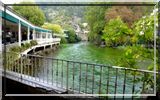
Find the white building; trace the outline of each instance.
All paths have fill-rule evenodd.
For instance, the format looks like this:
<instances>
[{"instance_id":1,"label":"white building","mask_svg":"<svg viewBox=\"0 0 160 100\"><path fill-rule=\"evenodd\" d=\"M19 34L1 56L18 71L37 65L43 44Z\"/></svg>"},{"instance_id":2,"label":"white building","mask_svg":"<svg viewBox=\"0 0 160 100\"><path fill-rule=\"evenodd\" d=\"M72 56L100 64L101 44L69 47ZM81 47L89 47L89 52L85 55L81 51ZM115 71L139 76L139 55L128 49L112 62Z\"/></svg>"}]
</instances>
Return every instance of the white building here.
<instances>
[{"instance_id":1,"label":"white building","mask_svg":"<svg viewBox=\"0 0 160 100\"><path fill-rule=\"evenodd\" d=\"M0 43L14 44L18 44L20 47L22 44L23 43L28 42L32 40L37 40L38 45L39 44L42 44L56 41L60 41L60 38L53 38L52 31L47 29L42 28L34 25L27 20L23 17L12 10L11 8L7 7L5 11L4 8L4 6L2 2L2 6L0 10L0 18L1 22L0 24L2 25L0 30L0 36L2 36L2 38L0 38ZM8 34L9 33L11 34ZM7 38L4 38L5 37Z\"/></svg>"}]
</instances>

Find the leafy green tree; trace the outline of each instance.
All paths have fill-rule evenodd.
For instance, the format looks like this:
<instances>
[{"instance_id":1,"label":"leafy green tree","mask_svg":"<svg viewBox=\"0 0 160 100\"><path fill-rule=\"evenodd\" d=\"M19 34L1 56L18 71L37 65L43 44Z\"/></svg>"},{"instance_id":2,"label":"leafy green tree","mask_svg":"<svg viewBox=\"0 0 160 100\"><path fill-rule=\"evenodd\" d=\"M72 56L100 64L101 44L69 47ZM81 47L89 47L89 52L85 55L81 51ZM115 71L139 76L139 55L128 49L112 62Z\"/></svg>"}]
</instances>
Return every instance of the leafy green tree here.
<instances>
[{"instance_id":1,"label":"leafy green tree","mask_svg":"<svg viewBox=\"0 0 160 100\"><path fill-rule=\"evenodd\" d=\"M76 42L76 38L75 40L76 35L74 30L69 30L68 35L68 42L71 43L72 43Z\"/></svg>"},{"instance_id":2,"label":"leafy green tree","mask_svg":"<svg viewBox=\"0 0 160 100\"><path fill-rule=\"evenodd\" d=\"M72 29L67 29L69 30L65 33L69 36L68 37L67 39L68 43L74 43L82 41L81 40L81 38L80 37L76 35L75 31Z\"/></svg>"},{"instance_id":3,"label":"leafy green tree","mask_svg":"<svg viewBox=\"0 0 160 100\"><path fill-rule=\"evenodd\" d=\"M151 15L145 16L139 20L139 21L134 24L134 30L135 34L134 35L138 38L137 42L147 43L148 42L153 42L154 38L154 13L149 14ZM156 16L156 25L158 25L158 13Z\"/></svg>"},{"instance_id":4,"label":"leafy green tree","mask_svg":"<svg viewBox=\"0 0 160 100\"><path fill-rule=\"evenodd\" d=\"M59 34L64 33L62 31L62 27L61 26L57 24L46 23L41 27L52 30L54 33L61 33Z\"/></svg>"},{"instance_id":5,"label":"leafy green tree","mask_svg":"<svg viewBox=\"0 0 160 100\"><path fill-rule=\"evenodd\" d=\"M128 28L127 24L126 24L122 21L120 17L115 18L117 19L111 19L105 26L103 32L102 39L104 39L108 47L109 46L116 46L121 45L125 43L129 42L129 38L132 34L132 32L130 28Z\"/></svg>"},{"instance_id":6,"label":"leafy green tree","mask_svg":"<svg viewBox=\"0 0 160 100\"><path fill-rule=\"evenodd\" d=\"M86 10L85 15L85 19L87 22L89 26L90 31L88 36L90 41L93 41L97 43L100 43L102 31L104 27L105 23L105 18L104 20L105 16L105 12L108 7L104 6L90 6L92 7L88 7L84 10Z\"/></svg>"},{"instance_id":7,"label":"leafy green tree","mask_svg":"<svg viewBox=\"0 0 160 100\"><path fill-rule=\"evenodd\" d=\"M39 26L43 25L45 21L45 17L44 14L41 9L37 6L13 6L13 9L21 15L32 23L38 26ZM35 3L29 2L22 2L19 4L33 4Z\"/></svg>"},{"instance_id":8,"label":"leafy green tree","mask_svg":"<svg viewBox=\"0 0 160 100\"><path fill-rule=\"evenodd\" d=\"M138 39L137 42L145 44L146 46L152 44L153 46L154 38L154 20L156 23L155 22L157 28L158 26L158 9L154 9L152 13L149 15L145 16L138 21L139 22L136 22L134 27L135 37L139 38ZM159 47L157 50L157 54L158 56L156 58L156 62L157 62L156 66L157 72L159 68L160 70L160 63L158 59L160 53L159 51ZM160 76L159 78L157 74L157 91L160 91L160 86L159 84L160 80L159 82L160 78L159 80ZM148 66L148 70L152 70L153 72L154 67L154 63L152 63L152 64ZM147 78L152 76L149 75L144 78L146 82L147 81L150 80ZM159 42L159 37L156 38L157 40L156 39L157 43L158 45L160 41ZM147 58L153 58L153 56L149 57ZM156 16L154 16L154 13L156 13ZM142 51L146 53L148 52ZM151 80L153 81L153 77Z\"/></svg>"},{"instance_id":9,"label":"leafy green tree","mask_svg":"<svg viewBox=\"0 0 160 100\"><path fill-rule=\"evenodd\" d=\"M136 45L132 46L128 46L123 50L125 51L123 55L124 56L121 56L117 63L120 67L121 66L131 68L140 68L139 64L138 66L137 64L137 60L142 61L146 59L149 59L153 61L154 60L154 56L153 49L150 49L150 50L142 46L138 45L134 46ZM150 65L148 66L151 66L153 65L153 63Z\"/></svg>"}]
</instances>

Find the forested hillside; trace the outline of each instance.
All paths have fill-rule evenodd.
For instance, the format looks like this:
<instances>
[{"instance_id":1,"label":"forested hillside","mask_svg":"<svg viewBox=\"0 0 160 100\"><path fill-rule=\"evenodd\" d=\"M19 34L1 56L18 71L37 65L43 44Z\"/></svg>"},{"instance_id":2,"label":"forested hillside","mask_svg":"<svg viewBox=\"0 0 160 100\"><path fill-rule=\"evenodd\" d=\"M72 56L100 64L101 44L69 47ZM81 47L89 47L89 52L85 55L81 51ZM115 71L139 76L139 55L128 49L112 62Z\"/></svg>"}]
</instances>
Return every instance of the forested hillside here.
<instances>
[{"instance_id":1,"label":"forested hillside","mask_svg":"<svg viewBox=\"0 0 160 100\"><path fill-rule=\"evenodd\" d=\"M83 22L84 10L85 7L83 6L41 6L42 9L46 17L46 21L54 24L58 24L62 26L64 28L69 28L74 25L72 24L74 23L79 24Z\"/></svg>"}]
</instances>

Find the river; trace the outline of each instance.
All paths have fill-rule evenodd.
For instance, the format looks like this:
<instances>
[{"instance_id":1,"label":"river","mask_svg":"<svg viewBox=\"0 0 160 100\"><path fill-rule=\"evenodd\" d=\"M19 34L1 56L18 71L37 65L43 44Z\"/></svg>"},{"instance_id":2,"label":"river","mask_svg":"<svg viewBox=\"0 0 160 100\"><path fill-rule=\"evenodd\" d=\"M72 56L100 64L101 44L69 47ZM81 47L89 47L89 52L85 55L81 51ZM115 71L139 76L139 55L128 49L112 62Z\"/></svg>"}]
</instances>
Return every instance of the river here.
<instances>
[{"instance_id":1,"label":"river","mask_svg":"<svg viewBox=\"0 0 160 100\"><path fill-rule=\"evenodd\" d=\"M44 62L43 66L40 72L40 76L44 78L45 75L45 80L49 81L56 82L56 84L59 84L59 87L65 88L67 83L71 90L79 90L80 92L95 93L99 93L99 86L101 86L101 93L106 93L107 89L106 90L107 84L107 80L109 80L109 84L110 84L108 87L111 94L115 93L115 83L117 83L117 93L118 93L122 94L123 90L124 79L124 75L125 71L120 69L119 71L118 69L118 73L116 76L116 71L114 68L108 69L108 67L103 67L101 72L101 66L95 66L83 64L82 63L81 68L79 63L75 63L69 62L71 63L67 64L67 61L57 60L55 60L58 59L68 60L77 62L84 62L93 64L101 64L106 65L115 66L118 59L122 56L124 52L123 47L119 48L107 48L98 47L90 43L84 42L79 42L81 43L71 44L61 44L58 50L57 50L46 55L48 57L57 58L54 60L50 61L52 60L44 61ZM129 94L133 93L132 92L133 84L133 73L135 72L128 71L127 73L126 80L125 85L126 83L126 88L125 92ZM136 82L135 89L135 93L140 93L142 90L142 82ZM135 76L136 80L142 79L140 78L143 77L143 73L139 72L137 76ZM146 60L145 62L141 62L138 64L143 65L143 69L144 68L150 63ZM101 76L102 74L102 80L101 78L100 80ZM43 73L47 73L48 74L43 74ZM46 62L48 62L47 66ZM109 73L109 77L108 75L107 73ZM81 88L81 90L78 89Z\"/></svg>"},{"instance_id":2,"label":"river","mask_svg":"<svg viewBox=\"0 0 160 100\"><path fill-rule=\"evenodd\" d=\"M60 48L57 51L53 52L52 52L48 55L46 56L51 57L52 57L60 59L76 61L90 63L101 64L113 66L116 66L117 62L118 59L122 56L123 56L124 51L123 48L110 48L104 47L106 48L99 47L87 42L79 42L81 43L69 44L61 44ZM141 66L140 69L147 69L147 67L151 62L151 61L146 59L145 61L137 62L138 65ZM123 67L125 67L124 65Z\"/></svg>"}]
</instances>

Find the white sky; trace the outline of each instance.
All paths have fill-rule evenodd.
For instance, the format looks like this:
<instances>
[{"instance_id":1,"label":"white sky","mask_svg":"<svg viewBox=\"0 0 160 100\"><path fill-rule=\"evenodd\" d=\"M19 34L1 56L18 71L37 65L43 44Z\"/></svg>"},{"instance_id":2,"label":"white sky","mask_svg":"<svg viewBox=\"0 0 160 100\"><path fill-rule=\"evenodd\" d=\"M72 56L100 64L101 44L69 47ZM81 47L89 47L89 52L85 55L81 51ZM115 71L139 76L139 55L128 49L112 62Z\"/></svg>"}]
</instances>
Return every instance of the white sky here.
<instances>
[{"instance_id":1,"label":"white sky","mask_svg":"<svg viewBox=\"0 0 160 100\"><path fill-rule=\"evenodd\" d=\"M35 0L0 0L5 4L11 4L18 3L24 1L32 1L33 2Z\"/></svg>"},{"instance_id":2,"label":"white sky","mask_svg":"<svg viewBox=\"0 0 160 100\"><path fill-rule=\"evenodd\" d=\"M155 2L160 0L0 0L1 1L6 4L11 4L18 3L24 1L28 1L35 2L33 1L42 2L111 2L109 1L116 2Z\"/></svg>"}]
</instances>

